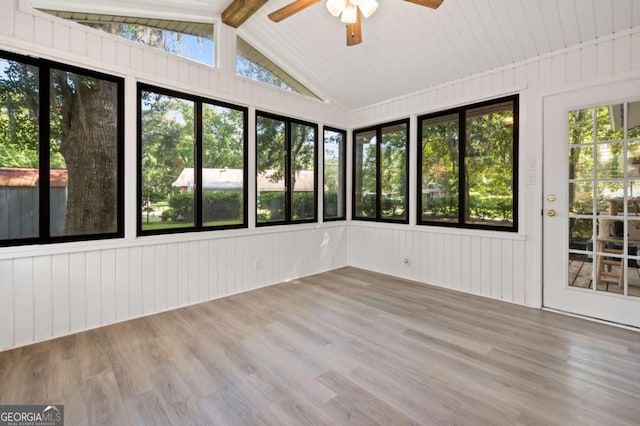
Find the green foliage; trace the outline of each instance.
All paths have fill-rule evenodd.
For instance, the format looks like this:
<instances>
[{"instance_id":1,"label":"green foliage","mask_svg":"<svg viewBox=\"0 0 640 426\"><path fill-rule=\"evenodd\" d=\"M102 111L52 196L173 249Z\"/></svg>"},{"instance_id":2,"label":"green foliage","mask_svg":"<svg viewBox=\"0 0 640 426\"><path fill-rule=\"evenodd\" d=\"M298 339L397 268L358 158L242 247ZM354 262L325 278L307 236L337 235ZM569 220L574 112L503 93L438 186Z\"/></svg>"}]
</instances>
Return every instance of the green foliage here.
<instances>
[{"instance_id":1,"label":"green foliage","mask_svg":"<svg viewBox=\"0 0 640 426\"><path fill-rule=\"evenodd\" d=\"M325 191L324 194L323 207L324 205L324 216L330 218L336 217L340 215L338 211L338 201L339 203L338 197L339 195L337 190L328 189L330 190Z\"/></svg>"},{"instance_id":2,"label":"green foliage","mask_svg":"<svg viewBox=\"0 0 640 426\"><path fill-rule=\"evenodd\" d=\"M203 197L203 222L220 221L225 220L238 219L242 218L243 203L241 192L230 192L216 191L214 192L204 192Z\"/></svg>"},{"instance_id":3,"label":"green foliage","mask_svg":"<svg viewBox=\"0 0 640 426\"><path fill-rule=\"evenodd\" d=\"M293 195L292 205L293 204L292 218L295 220L309 219L314 217L315 193L311 192L295 192Z\"/></svg>"},{"instance_id":4,"label":"green foliage","mask_svg":"<svg viewBox=\"0 0 640 426\"><path fill-rule=\"evenodd\" d=\"M183 193L178 192L173 194L169 201L169 205L172 210L171 220L175 222L193 222L194 216L194 193L187 192Z\"/></svg>"},{"instance_id":5,"label":"green foliage","mask_svg":"<svg viewBox=\"0 0 640 426\"><path fill-rule=\"evenodd\" d=\"M257 201L258 215L258 222L284 220L284 205L285 193L282 191L274 191L270 192L260 193Z\"/></svg>"}]
</instances>

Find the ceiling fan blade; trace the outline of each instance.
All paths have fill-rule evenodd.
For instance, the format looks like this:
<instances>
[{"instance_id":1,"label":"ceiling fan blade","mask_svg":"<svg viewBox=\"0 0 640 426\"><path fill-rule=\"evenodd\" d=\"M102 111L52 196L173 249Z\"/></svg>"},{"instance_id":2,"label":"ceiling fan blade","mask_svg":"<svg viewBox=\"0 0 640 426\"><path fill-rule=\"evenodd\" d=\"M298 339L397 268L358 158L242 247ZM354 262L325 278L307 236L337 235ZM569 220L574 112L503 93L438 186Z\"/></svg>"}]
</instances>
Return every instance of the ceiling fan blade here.
<instances>
[{"instance_id":1,"label":"ceiling fan blade","mask_svg":"<svg viewBox=\"0 0 640 426\"><path fill-rule=\"evenodd\" d=\"M269 14L268 16L271 20L275 22L279 22L288 17L320 1L321 0L298 0L290 4Z\"/></svg>"},{"instance_id":2,"label":"ceiling fan blade","mask_svg":"<svg viewBox=\"0 0 640 426\"><path fill-rule=\"evenodd\" d=\"M237 28L256 12L261 7L265 4L267 0L234 0L224 11L222 15L222 22L235 28Z\"/></svg>"},{"instance_id":3,"label":"ceiling fan blade","mask_svg":"<svg viewBox=\"0 0 640 426\"><path fill-rule=\"evenodd\" d=\"M419 5L427 7L434 9L436 9L442 4L444 0L404 0L418 5Z\"/></svg>"},{"instance_id":4,"label":"ceiling fan blade","mask_svg":"<svg viewBox=\"0 0 640 426\"><path fill-rule=\"evenodd\" d=\"M358 9L356 16L356 22L353 24L346 24L346 40L347 46L353 46L362 43L361 19L361 15Z\"/></svg>"}]
</instances>

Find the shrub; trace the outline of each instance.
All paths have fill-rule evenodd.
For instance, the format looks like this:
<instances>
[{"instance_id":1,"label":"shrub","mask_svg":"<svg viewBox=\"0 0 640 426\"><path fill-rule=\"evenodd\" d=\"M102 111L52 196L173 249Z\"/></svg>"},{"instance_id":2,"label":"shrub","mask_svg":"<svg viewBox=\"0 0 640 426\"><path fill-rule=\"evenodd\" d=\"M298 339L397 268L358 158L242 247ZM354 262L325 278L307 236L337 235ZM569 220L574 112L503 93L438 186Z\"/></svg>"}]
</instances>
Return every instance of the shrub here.
<instances>
[{"instance_id":1,"label":"shrub","mask_svg":"<svg viewBox=\"0 0 640 426\"><path fill-rule=\"evenodd\" d=\"M173 212L171 217L172 221L180 222L183 221L192 221L194 217L194 193L182 193L178 192L178 193L173 194L169 201L169 205Z\"/></svg>"},{"instance_id":2,"label":"shrub","mask_svg":"<svg viewBox=\"0 0 640 426\"><path fill-rule=\"evenodd\" d=\"M203 195L203 221L206 222L237 219L242 218L243 208L242 192L222 191L217 191L215 192L205 192Z\"/></svg>"}]
</instances>

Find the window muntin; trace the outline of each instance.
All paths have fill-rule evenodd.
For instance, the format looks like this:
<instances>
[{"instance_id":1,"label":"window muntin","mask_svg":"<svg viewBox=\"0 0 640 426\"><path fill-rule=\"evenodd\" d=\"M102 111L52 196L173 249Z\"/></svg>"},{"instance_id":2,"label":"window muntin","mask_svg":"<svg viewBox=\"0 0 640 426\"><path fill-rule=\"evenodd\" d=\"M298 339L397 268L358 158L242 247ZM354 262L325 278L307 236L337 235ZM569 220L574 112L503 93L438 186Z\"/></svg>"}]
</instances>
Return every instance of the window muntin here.
<instances>
[{"instance_id":1,"label":"window muntin","mask_svg":"<svg viewBox=\"0 0 640 426\"><path fill-rule=\"evenodd\" d=\"M139 182L138 187L139 211L138 231L139 235L246 227L246 145L247 109L139 83L138 88L139 106L138 110L139 132Z\"/></svg>"},{"instance_id":2,"label":"window muntin","mask_svg":"<svg viewBox=\"0 0 640 426\"><path fill-rule=\"evenodd\" d=\"M422 143L419 151L418 208L418 223L472 228L517 231L517 177L518 95L459 108L441 113L425 115L418 118L419 139Z\"/></svg>"},{"instance_id":3,"label":"window muntin","mask_svg":"<svg viewBox=\"0 0 640 426\"><path fill-rule=\"evenodd\" d=\"M0 222L0 245L71 241L119 237L123 236L123 87L122 79L57 63L0 52Z\"/></svg>"},{"instance_id":4,"label":"window muntin","mask_svg":"<svg viewBox=\"0 0 640 426\"><path fill-rule=\"evenodd\" d=\"M256 113L256 160L257 164L256 183L256 225L313 222L317 220L317 177L316 173L317 153L317 125L261 112Z\"/></svg>"},{"instance_id":5,"label":"window muntin","mask_svg":"<svg viewBox=\"0 0 640 426\"><path fill-rule=\"evenodd\" d=\"M324 150L323 161L324 166L323 217L323 221L336 220L345 220L346 214L346 131L324 127L323 150Z\"/></svg>"},{"instance_id":6,"label":"window muntin","mask_svg":"<svg viewBox=\"0 0 640 426\"><path fill-rule=\"evenodd\" d=\"M371 220L408 223L408 216L407 212L408 204L408 171L409 139L408 135L409 123L408 119L391 123L385 123L371 128L354 131L353 142L354 146L353 203L353 219Z\"/></svg>"}]
</instances>

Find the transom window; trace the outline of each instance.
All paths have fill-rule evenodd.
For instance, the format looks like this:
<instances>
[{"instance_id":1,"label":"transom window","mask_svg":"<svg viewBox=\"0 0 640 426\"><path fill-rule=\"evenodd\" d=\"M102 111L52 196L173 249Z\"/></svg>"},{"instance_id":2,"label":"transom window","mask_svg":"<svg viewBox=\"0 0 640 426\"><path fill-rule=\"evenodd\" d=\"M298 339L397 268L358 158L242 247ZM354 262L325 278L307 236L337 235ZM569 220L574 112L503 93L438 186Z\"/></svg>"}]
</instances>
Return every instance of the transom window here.
<instances>
[{"instance_id":1,"label":"transom window","mask_svg":"<svg viewBox=\"0 0 640 426\"><path fill-rule=\"evenodd\" d=\"M214 26L210 23L190 22L127 16L110 15L54 10L40 9L44 12L94 28L158 50L211 66L215 66L215 55Z\"/></svg>"}]
</instances>

